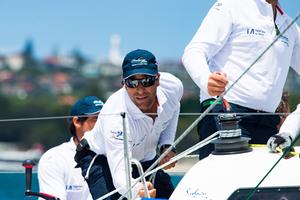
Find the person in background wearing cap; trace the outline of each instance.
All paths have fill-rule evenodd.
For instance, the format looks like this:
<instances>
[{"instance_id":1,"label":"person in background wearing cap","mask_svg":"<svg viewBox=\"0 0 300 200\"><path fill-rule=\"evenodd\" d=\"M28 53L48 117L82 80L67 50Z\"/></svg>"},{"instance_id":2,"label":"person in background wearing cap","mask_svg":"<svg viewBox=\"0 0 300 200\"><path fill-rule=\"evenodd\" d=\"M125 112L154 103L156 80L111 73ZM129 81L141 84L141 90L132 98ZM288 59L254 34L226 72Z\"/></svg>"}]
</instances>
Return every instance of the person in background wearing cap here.
<instances>
[{"instance_id":1,"label":"person in background wearing cap","mask_svg":"<svg viewBox=\"0 0 300 200\"><path fill-rule=\"evenodd\" d=\"M279 133L269 138L267 145L271 152L277 152L278 148L283 149L288 147L291 145L292 141L296 139L300 133L300 104L298 104L297 108L294 112L287 116L287 117L283 123L280 128Z\"/></svg>"},{"instance_id":2,"label":"person in background wearing cap","mask_svg":"<svg viewBox=\"0 0 300 200\"><path fill-rule=\"evenodd\" d=\"M158 72L158 67L155 56L147 50L138 49L128 53L125 57L122 64L123 76L123 87L110 96L104 106L94 128L86 134L81 142L80 149L76 154L75 159L79 165L82 165L82 149L87 148L99 154L106 156L113 179L113 183L118 192L123 195L127 192L126 185L126 178L124 157L123 130L123 119L120 113L125 113L126 132L128 139L129 153L131 157L140 161L145 171L157 158L157 147L162 154L174 141L176 132L180 108L180 101L183 94L183 86L180 80L174 76L168 73ZM164 198L169 198L174 189L169 175L162 170L160 170L156 173L154 186L149 182L147 182L151 197ZM144 196L144 190L141 183L134 185L132 191L133 197ZM175 148L159 163L162 164L170 160L175 154ZM137 171L133 166L132 175L132 183L134 183L134 178L140 177ZM88 187L100 188L100 184L94 183ZM166 170L175 166L175 162L165 167ZM102 196L99 193L98 197Z\"/></svg>"},{"instance_id":3,"label":"person in background wearing cap","mask_svg":"<svg viewBox=\"0 0 300 200\"><path fill-rule=\"evenodd\" d=\"M239 124L242 130L242 135L251 138L250 143L255 144L265 144L270 137L278 132L277 126L280 120L278 115L271 115L268 113L274 113L280 101L283 89L290 66L300 75L300 30L297 24L293 24L282 36L277 36L282 33L293 20L282 10L277 0L218 0L210 10L193 38L186 47L182 59L183 63L187 71L193 80L200 88L200 112L204 112L209 106L215 102L216 97L221 95L227 87L237 81L233 88L227 91L224 97L231 106L231 111L237 113L254 113L253 115L243 116ZM217 130L215 117L211 115L203 118L198 125L198 132L200 141L206 138ZM210 144L199 150L199 158L201 159L209 155L213 148L213 144ZM249 71L245 72L248 68L277 37L280 37L260 59L256 61ZM216 113L226 112L222 105L222 102L218 102L211 112ZM243 74L243 76L240 80L236 80ZM255 115L255 113L260 113L260 115Z\"/></svg>"},{"instance_id":4,"label":"person in background wearing cap","mask_svg":"<svg viewBox=\"0 0 300 200\"><path fill-rule=\"evenodd\" d=\"M92 130L97 119L98 114L102 108L103 102L95 96L86 96L75 103L71 109L70 115L73 117L68 119L69 127L69 131L72 137L69 142L66 142L58 146L52 148L45 152L41 158L38 165L38 179L40 192L50 194L64 200L68 199L71 200L81 200L92 199L88 186L81 175L81 168L75 168L76 163L74 160L74 156L76 152L76 146L86 131Z\"/></svg>"}]
</instances>

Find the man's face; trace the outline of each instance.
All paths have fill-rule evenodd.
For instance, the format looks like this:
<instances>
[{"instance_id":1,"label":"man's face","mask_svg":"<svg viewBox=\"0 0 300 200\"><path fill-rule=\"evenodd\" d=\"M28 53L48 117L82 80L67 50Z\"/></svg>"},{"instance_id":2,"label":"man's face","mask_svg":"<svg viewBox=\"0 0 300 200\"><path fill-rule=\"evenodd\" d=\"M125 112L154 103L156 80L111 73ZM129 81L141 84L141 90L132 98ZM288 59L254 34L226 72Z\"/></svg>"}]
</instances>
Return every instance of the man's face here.
<instances>
[{"instance_id":1,"label":"man's face","mask_svg":"<svg viewBox=\"0 0 300 200\"><path fill-rule=\"evenodd\" d=\"M89 130L93 129L94 126L96 122L98 117L96 116L91 116L89 117L83 122L82 127L83 132L89 131Z\"/></svg>"},{"instance_id":2,"label":"man's face","mask_svg":"<svg viewBox=\"0 0 300 200\"><path fill-rule=\"evenodd\" d=\"M157 106L156 102L157 104L156 90L159 85L159 75L158 73L154 81L152 77L147 75L139 74L128 78L130 82L135 83L135 85L138 81L138 85L135 87L129 87L125 82L125 87L128 93L130 98L137 107L144 113L152 113L156 112ZM144 85L144 87L141 82L153 83L153 85L148 86Z\"/></svg>"},{"instance_id":3,"label":"man's face","mask_svg":"<svg viewBox=\"0 0 300 200\"><path fill-rule=\"evenodd\" d=\"M84 121L80 121L79 122L78 117L74 117L73 123L74 123L76 130L77 136L80 140L83 137L84 133L91 130L94 126L97 120L98 116L90 116Z\"/></svg>"}]
</instances>

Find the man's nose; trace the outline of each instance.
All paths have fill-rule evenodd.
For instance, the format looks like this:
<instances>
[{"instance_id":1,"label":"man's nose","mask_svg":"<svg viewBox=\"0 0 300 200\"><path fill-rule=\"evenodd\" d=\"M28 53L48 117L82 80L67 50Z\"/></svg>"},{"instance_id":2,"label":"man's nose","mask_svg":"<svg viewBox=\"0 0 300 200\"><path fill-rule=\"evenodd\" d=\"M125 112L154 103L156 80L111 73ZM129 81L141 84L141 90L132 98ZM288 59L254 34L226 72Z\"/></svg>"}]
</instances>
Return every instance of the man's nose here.
<instances>
[{"instance_id":1,"label":"man's nose","mask_svg":"<svg viewBox=\"0 0 300 200\"><path fill-rule=\"evenodd\" d=\"M138 86L136 88L137 91L143 92L145 89L145 87L140 83L142 82L138 82Z\"/></svg>"}]
</instances>

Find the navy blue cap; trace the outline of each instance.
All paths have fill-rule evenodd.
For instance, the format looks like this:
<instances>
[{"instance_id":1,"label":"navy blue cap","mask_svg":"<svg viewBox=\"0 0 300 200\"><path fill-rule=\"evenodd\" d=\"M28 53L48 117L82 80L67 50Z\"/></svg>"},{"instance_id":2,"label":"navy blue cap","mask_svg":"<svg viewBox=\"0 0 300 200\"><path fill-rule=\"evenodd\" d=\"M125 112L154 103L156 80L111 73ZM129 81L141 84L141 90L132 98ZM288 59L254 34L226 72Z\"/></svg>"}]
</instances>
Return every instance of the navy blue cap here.
<instances>
[{"instance_id":1,"label":"navy blue cap","mask_svg":"<svg viewBox=\"0 0 300 200\"><path fill-rule=\"evenodd\" d=\"M139 74L144 74L152 76L155 76L158 72L158 68L156 59L154 55L150 52L146 50L141 49L137 49L128 53L125 57L123 61L122 67L123 73L123 79L126 79L134 75Z\"/></svg>"},{"instance_id":2,"label":"navy blue cap","mask_svg":"<svg viewBox=\"0 0 300 200\"><path fill-rule=\"evenodd\" d=\"M73 106L71 109L70 115L72 116L85 115L89 115L99 113L103 106L103 102L98 98L94 96L87 96L83 98L78 100Z\"/></svg>"}]
</instances>

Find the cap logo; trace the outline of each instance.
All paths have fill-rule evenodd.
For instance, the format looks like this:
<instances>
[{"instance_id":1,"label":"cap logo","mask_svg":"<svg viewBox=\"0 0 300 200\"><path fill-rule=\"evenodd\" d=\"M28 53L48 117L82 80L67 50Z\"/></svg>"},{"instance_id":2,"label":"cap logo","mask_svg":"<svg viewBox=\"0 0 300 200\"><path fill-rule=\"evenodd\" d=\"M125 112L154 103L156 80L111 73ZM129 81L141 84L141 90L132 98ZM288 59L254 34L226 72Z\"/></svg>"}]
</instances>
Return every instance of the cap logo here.
<instances>
[{"instance_id":1,"label":"cap logo","mask_svg":"<svg viewBox=\"0 0 300 200\"><path fill-rule=\"evenodd\" d=\"M93 102L95 106L103 106L103 102L100 100L94 100Z\"/></svg>"},{"instance_id":2,"label":"cap logo","mask_svg":"<svg viewBox=\"0 0 300 200\"><path fill-rule=\"evenodd\" d=\"M141 58L136 59L132 59L131 61L131 65L133 66L144 65L148 65L148 64L147 60L141 57Z\"/></svg>"}]
</instances>

